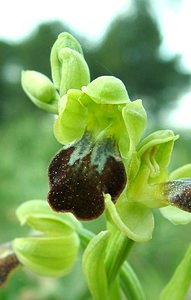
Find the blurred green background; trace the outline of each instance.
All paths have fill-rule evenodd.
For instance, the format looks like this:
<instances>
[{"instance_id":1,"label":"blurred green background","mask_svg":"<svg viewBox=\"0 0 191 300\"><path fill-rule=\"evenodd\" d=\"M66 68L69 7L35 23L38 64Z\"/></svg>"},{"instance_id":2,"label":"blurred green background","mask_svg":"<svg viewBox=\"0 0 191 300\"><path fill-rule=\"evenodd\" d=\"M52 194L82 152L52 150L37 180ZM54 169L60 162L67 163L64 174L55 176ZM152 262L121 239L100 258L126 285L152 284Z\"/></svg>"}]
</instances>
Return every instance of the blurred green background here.
<instances>
[{"instance_id":1,"label":"blurred green background","mask_svg":"<svg viewBox=\"0 0 191 300\"><path fill-rule=\"evenodd\" d=\"M58 21L42 24L26 39L17 43L0 42L0 130L1 144L0 167L0 195L1 203L0 216L1 220L0 231L0 242L3 243L25 233L26 229L20 227L15 216L15 208L24 201L32 199L45 199L48 191L47 168L52 157L61 146L55 139L52 132L53 116L46 113L33 106L22 91L20 83L20 73L22 69L29 69L39 71L51 77L50 72L49 58L51 47L58 34L63 31L68 31L76 36L80 41L84 50L85 56L90 68L92 79L101 75L113 75L121 79L125 83L132 101L141 97L149 115L149 126L148 131L165 128L167 124L166 116L176 104L180 97L189 89L191 82L191 74L185 71L181 65L179 56L174 56L168 59L162 56L160 50L162 38L157 20L152 17L152 11L147 8L146 1L137 1L137 5L132 15L124 14L114 20L100 43L93 45ZM190 241L190 235L191 225L182 226L174 226L162 218L159 213L155 211L156 226L153 239L149 243L135 245L129 260L139 276L149 300L157 299L159 292L169 279L184 253ZM86 300L90 298L81 270L80 258L71 275L58 279L40 278L24 269L20 269L11 276L7 285L0 290L0 300ZM191 152L190 129L184 130L176 128L176 133L180 133L181 137L176 143L170 168L178 167L185 163L191 162ZM92 222L86 222L86 226L97 232L103 227L103 219ZM169 129L173 129L171 124Z\"/></svg>"}]
</instances>

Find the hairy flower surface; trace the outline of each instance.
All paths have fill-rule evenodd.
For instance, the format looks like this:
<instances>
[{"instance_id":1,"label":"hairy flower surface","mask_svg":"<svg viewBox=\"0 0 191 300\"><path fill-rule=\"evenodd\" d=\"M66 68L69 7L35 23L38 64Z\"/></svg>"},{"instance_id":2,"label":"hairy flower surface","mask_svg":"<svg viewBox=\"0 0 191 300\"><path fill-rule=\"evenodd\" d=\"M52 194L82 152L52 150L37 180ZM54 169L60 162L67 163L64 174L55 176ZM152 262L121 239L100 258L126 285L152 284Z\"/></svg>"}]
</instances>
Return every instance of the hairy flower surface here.
<instances>
[{"instance_id":1,"label":"hairy flower surface","mask_svg":"<svg viewBox=\"0 0 191 300\"><path fill-rule=\"evenodd\" d=\"M119 156L115 151L111 140L107 139L103 140L96 144L91 143L91 139L87 134L79 141L69 146L62 149L54 158L49 167L50 193L49 191L48 199L51 206L54 210L63 212L68 211L74 213L77 218L82 220L95 218L104 212L104 193L109 193L111 196L114 203L126 185L126 176L123 164Z\"/></svg>"}]
</instances>

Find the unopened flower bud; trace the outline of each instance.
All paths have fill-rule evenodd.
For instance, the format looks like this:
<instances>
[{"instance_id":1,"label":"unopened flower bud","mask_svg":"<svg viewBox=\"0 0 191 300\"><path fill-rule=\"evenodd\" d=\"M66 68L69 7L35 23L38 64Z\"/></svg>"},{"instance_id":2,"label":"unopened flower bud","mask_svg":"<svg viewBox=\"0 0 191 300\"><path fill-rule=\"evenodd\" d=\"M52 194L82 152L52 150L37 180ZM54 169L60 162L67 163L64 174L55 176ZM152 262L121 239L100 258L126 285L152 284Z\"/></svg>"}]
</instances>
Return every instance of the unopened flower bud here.
<instances>
[{"instance_id":1,"label":"unopened flower bud","mask_svg":"<svg viewBox=\"0 0 191 300\"><path fill-rule=\"evenodd\" d=\"M77 256L79 245L79 240L77 235L74 231L73 233L63 236L51 237L42 237L42 236L22 238L18 238L13 241L13 248L16 255L20 262L34 272L40 275L45 276L50 276L54 277L61 276L66 274L70 271L73 266Z\"/></svg>"},{"instance_id":2,"label":"unopened flower bud","mask_svg":"<svg viewBox=\"0 0 191 300\"><path fill-rule=\"evenodd\" d=\"M60 69L61 74L59 90L61 96L65 95L69 89L80 89L84 86L88 85L90 81L90 77L89 70L88 66L83 56L78 52L72 49L66 48L62 49L61 49L59 53Z\"/></svg>"},{"instance_id":3,"label":"unopened flower bud","mask_svg":"<svg viewBox=\"0 0 191 300\"><path fill-rule=\"evenodd\" d=\"M50 60L51 60L51 68L53 81L57 89L60 90L61 95L65 94L69 88L80 88L84 85L89 84L89 70L87 65L83 57L82 48L78 42L73 36L68 33L64 32L59 35L57 39L52 48Z\"/></svg>"},{"instance_id":4,"label":"unopened flower bud","mask_svg":"<svg viewBox=\"0 0 191 300\"><path fill-rule=\"evenodd\" d=\"M22 86L25 92L36 106L53 113L58 113L58 95L54 86L50 79L44 75L38 72L34 71L23 71L21 80L22 82Z\"/></svg>"}]
</instances>

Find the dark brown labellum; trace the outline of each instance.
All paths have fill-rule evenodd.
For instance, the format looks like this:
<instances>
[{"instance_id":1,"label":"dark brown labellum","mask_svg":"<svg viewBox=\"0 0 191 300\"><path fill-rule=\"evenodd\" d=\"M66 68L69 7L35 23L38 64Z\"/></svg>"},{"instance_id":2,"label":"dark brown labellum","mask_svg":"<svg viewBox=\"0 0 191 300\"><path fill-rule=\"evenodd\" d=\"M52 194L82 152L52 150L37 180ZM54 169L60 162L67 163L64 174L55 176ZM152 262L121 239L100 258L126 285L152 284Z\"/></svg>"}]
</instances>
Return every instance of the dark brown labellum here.
<instances>
[{"instance_id":1,"label":"dark brown labellum","mask_svg":"<svg viewBox=\"0 0 191 300\"><path fill-rule=\"evenodd\" d=\"M58 212L72 212L79 220L86 220L95 219L103 213L104 209L104 197L103 193L109 193L111 196L114 203L126 185L126 173L122 162L119 156L117 156L114 150L114 146L111 139L103 140L97 144L93 144L89 136L85 135L83 139L74 144L64 148L54 157L49 167L49 177L50 191L48 195L48 200L51 207Z\"/></svg>"},{"instance_id":2,"label":"dark brown labellum","mask_svg":"<svg viewBox=\"0 0 191 300\"><path fill-rule=\"evenodd\" d=\"M165 184L165 193L170 203L171 204L176 206L183 210L190 212L191 212L191 178L182 178L184 179L174 180L170 181Z\"/></svg>"},{"instance_id":3,"label":"dark brown labellum","mask_svg":"<svg viewBox=\"0 0 191 300\"><path fill-rule=\"evenodd\" d=\"M2 287L6 282L8 277L11 273L16 268L20 265L20 263L17 258L15 254L13 253L11 253L2 258L0 258L0 287Z\"/></svg>"}]
</instances>

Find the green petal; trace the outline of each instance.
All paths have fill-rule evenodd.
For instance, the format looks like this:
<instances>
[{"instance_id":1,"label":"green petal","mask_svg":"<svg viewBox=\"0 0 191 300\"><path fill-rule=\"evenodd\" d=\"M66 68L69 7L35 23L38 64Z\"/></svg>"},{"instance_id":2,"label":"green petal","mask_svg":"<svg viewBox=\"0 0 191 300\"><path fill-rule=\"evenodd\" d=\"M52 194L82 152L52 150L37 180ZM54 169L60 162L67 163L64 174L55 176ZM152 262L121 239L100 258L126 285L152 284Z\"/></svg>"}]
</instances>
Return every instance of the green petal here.
<instances>
[{"instance_id":1,"label":"green petal","mask_svg":"<svg viewBox=\"0 0 191 300\"><path fill-rule=\"evenodd\" d=\"M61 64L59 56L60 51L65 48L73 49L74 50L78 52L82 55L83 55L83 52L81 47L77 40L70 34L66 32L62 32L64 33L59 34L57 39L52 48L51 53L50 59L51 63L51 68L53 81L57 89L61 88L60 87L61 77Z\"/></svg>"},{"instance_id":2,"label":"green petal","mask_svg":"<svg viewBox=\"0 0 191 300\"><path fill-rule=\"evenodd\" d=\"M176 207L170 206L166 206L168 207L161 208L160 211L162 215L172 223L176 225L182 225L187 224L191 222L191 213L183 211Z\"/></svg>"},{"instance_id":3,"label":"green petal","mask_svg":"<svg viewBox=\"0 0 191 300\"><path fill-rule=\"evenodd\" d=\"M144 242L149 240L152 238L152 234L154 227L154 221L152 213L150 209L140 203L124 201L123 200L121 204L119 199L116 206L114 204L111 200L109 193L105 197L105 203L108 215L108 217L115 226L128 237L133 240L137 242Z\"/></svg>"},{"instance_id":4,"label":"green petal","mask_svg":"<svg viewBox=\"0 0 191 300\"><path fill-rule=\"evenodd\" d=\"M109 236L109 232L105 231L102 231L91 240L86 249L83 256L83 269L88 285L90 291L92 295L92 299L96 300L100 300L102 299L107 300L111 299L109 297L107 277L105 269L104 261L105 257L107 244Z\"/></svg>"},{"instance_id":5,"label":"green petal","mask_svg":"<svg viewBox=\"0 0 191 300\"><path fill-rule=\"evenodd\" d=\"M86 94L94 101L98 104L121 104L126 103L130 101L129 98L127 91L124 84L123 85L122 81L115 77L111 76L101 76L92 81L87 87L83 88L83 92Z\"/></svg>"},{"instance_id":6,"label":"green petal","mask_svg":"<svg viewBox=\"0 0 191 300\"><path fill-rule=\"evenodd\" d=\"M70 272L71 268L72 268L77 256L79 245L79 241L78 236L74 233L66 236L52 237L38 237L18 238L13 241L13 247L14 251L20 262L34 272L40 275L45 276L50 276L55 277L64 275Z\"/></svg>"},{"instance_id":7,"label":"green petal","mask_svg":"<svg viewBox=\"0 0 191 300\"><path fill-rule=\"evenodd\" d=\"M122 114L125 124L129 137L130 141L130 147L129 151L133 153L138 142L139 142L140 138L144 131L146 124L147 119L146 112L142 104L142 100L137 100L132 102L128 102L125 106L122 111Z\"/></svg>"},{"instance_id":8,"label":"green petal","mask_svg":"<svg viewBox=\"0 0 191 300\"><path fill-rule=\"evenodd\" d=\"M36 230L44 233L48 235L64 235L69 234L73 231L77 229L81 225L72 214L68 213L63 214L59 214L51 210L47 202L40 200L33 200L22 203L17 209L16 214L21 224L22 225L27 224Z\"/></svg>"},{"instance_id":9,"label":"green petal","mask_svg":"<svg viewBox=\"0 0 191 300\"><path fill-rule=\"evenodd\" d=\"M119 148L123 158L127 159L126 163L127 165L127 172L129 181L133 180L136 175L139 168L140 162L140 161L137 156L136 146L138 143L145 128L147 119L146 113L142 104L142 100L137 100L132 102L128 102L122 110L122 114L124 121L128 138L129 139L125 138L125 134L123 134L123 135L119 142ZM124 143L123 141L124 138ZM126 154L125 152L126 149Z\"/></svg>"},{"instance_id":10,"label":"green petal","mask_svg":"<svg viewBox=\"0 0 191 300\"><path fill-rule=\"evenodd\" d=\"M83 56L74 50L67 48L63 48L65 49L60 50L59 57L61 65L61 77L59 90L61 96L65 95L69 89L80 89L84 86L88 85L90 81L90 77L89 70L88 66Z\"/></svg>"},{"instance_id":11,"label":"green petal","mask_svg":"<svg viewBox=\"0 0 191 300\"><path fill-rule=\"evenodd\" d=\"M75 90L71 89L73 90L69 90L67 94L62 99L62 103L60 103L60 110L61 110L58 118L56 119L54 127L54 134L56 138L60 143L64 144L68 144L76 140L81 138L85 131L87 122L88 111L86 107L81 104L80 100L79 100L82 93L81 91Z\"/></svg>"},{"instance_id":12,"label":"green petal","mask_svg":"<svg viewBox=\"0 0 191 300\"><path fill-rule=\"evenodd\" d=\"M170 174L169 179L172 180L184 178L188 178L191 177L191 164L187 164L175 170Z\"/></svg>"},{"instance_id":13,"label":"green petal","mask_svg":"<svg viewBox=\"0 0 191 300\"><path fill-rule=\"evenodd\" d=\"M28 96L35 105L40 108L52 113L57 114L58 112L58 101L59 97L53 84L48 77L38 72L34 71L23 71L22 74L21 81L23 89Z\"/></svg>"}]
</instances>

